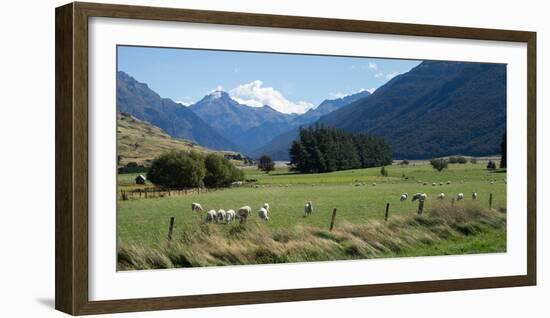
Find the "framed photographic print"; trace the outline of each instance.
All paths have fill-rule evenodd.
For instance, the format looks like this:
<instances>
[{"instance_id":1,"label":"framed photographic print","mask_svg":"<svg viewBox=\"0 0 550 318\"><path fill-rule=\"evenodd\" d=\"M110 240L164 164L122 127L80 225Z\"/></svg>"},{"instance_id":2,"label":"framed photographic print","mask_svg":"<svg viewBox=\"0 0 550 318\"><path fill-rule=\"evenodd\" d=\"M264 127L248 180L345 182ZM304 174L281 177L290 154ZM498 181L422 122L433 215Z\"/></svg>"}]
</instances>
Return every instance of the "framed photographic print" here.
<instances>
[{"instance_id":1,"label":"framed photographic print","mask_svg":"<svg viewBox=\"0 0 550 318\"><path fill-rule=\"evenodd\" d=\"M83 3L71 3L56 9L56 309L75 315L245 304L536 285L536 33L530 32L320 18Z\"/></svg>"}]
</instances>

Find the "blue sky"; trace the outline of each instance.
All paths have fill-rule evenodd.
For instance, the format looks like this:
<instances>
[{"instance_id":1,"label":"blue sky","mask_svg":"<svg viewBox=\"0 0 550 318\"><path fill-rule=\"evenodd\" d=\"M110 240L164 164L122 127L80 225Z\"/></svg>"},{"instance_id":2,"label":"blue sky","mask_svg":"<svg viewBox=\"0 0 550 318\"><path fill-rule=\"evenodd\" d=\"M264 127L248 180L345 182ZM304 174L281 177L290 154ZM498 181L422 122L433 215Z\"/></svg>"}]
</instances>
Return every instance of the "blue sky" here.
<instances>
[{"instance_id":1,"label":"blue sky","mask_svg":"<svg viewBox=\"0 0 550 318\"><path fill-rule=\"evenodd\" d=\"M420 63L421 61L386 59L264 53L142 47L118 46L118 68L132 76L137 80L148 84L150 88L160 95L185 104L191 104L215 90L225 90L237 101L252 106L260 106L267 104L282 112L289 113L303 113L309 108L318 106L323 100L337 98L364 90L371 91L379 87L395 76L408 71Z\"/></svg>"}]
</instances>

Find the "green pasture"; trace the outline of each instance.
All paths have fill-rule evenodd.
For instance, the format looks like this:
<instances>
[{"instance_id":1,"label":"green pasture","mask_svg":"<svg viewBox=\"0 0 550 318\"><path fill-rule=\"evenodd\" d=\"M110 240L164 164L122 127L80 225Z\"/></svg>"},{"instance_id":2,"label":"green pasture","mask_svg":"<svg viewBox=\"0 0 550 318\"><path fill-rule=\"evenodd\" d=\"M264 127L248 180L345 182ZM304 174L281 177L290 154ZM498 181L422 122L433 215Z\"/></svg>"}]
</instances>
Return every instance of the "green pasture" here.
<instances>
[{"instance_id":1,"label":"green pasture","mask_svg":"<svg viewBox=\"0 0 550 318\"><path fill-rule=\"evenodd\" d=\"M361 169L319 174L299 174L291 172L285 167L278 167L276 171L266 174L253 168L245 168L246 179L257 181L245 183L241 188L228 188L206 193L158 198L118 200L118 235L119 243L139 245L153 247L165 244L170 216L175 218L175 235L193 235L203 220L203 215L191 212L191 202L200 202L205 210L216 209L236 209L247 204L254 210L251 222L260 222L255 212L267 201L270 205L271 212L269 226L275 229L290 227L300 223L325 229L329 226L333 208L337 208L336 225L345 220L355 224L368 222L374 219L383 219L386 203L390 203L390 216L416 213L418 204L409 200L415 192L425 192L428 196L425 206L425 210L437 202L436 194L444 192L448 201L462 191L466 202L472 201L471 194L474 190L478 194L477 203L483 207L488 207L489 195L493 193L493 208L506 208L506 173L501 171L490 172L485 169L485 164L450 164L448 169L438 172L426 164L403 166L395 165L387 167L389 177L380 177L380 168ZM133 180L137 174L119 174L119 186L123 189L134 189ZM304 218L304 204L309 200L313 201L314 211L312 216ZM403 202L399 200L402 192L408 192L410 198ZM215 224L219 227L232 228L222 224ZM496 180L493 185L489 180Z\"/></svg>"}]
</instances>

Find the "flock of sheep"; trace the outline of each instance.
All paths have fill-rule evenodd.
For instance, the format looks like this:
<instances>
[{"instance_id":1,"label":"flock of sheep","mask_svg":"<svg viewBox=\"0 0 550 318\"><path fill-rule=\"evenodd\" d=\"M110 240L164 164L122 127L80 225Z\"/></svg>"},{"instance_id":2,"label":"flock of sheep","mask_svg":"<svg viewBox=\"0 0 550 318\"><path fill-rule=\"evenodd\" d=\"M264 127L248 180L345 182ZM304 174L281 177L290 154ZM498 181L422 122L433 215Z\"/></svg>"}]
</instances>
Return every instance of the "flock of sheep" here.
<instances>
[{"instance_id":1,"label":"flock of sheep","mask_svg":"<svg viewBox=\"0 0 550 318\"><path fill-rule=\"evenodd\" d=\"M223 209L216 210L212 209L207 212L204 220L206 223L210 223L214 222L219 223L230 223L237 219L241 224L246 222L248 218L252 213L252 210L250 206L243 206L236 211L232 209L225 210ZM258 210L258 214L259 218L265 221L270 221L270 208L269 203L264 203L263 207ZM313 205L312 201L307 201L304 207L304 216L308 216L312 214L313 210ZM191 205L191 210L194 212L200 212L205 211L200 203L193 202Z\"/></svg>"},{"instance_id":2,"label":"flock of sheep","mask_svg":"<svg viewBox=\"0 0 550 318\"><path fill-rule=\"evenodd\" d=\"M425 193L417 193L412 196L412 202L417 201L415 200L423 201L427 199L427 194ZM409 193L405 192L400 196L400 201L406 201L408 198L408 194ZM458 193L456 197L456 201L463 200L464 198L464 194L462 193ZM446 196L445 193L440 193L437 195L437 199L441 199L439 200L445 199ZM477 192L472 192L471 196L472 200L476 200L478 195L477 196Z\"/></svg>"}]
</instances>

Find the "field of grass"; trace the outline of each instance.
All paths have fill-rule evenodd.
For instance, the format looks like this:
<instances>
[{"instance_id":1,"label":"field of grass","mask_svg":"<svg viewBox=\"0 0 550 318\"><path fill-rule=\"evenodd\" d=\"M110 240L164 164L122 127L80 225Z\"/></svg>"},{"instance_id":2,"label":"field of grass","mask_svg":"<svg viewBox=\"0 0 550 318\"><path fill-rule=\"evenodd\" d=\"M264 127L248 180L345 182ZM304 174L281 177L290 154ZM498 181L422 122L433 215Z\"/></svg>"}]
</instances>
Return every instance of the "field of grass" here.
<instances>
[{"instance_id":1,"label":"field of grass","mask_svg":"<svg viewBox=\"0 0 550 318\"><path fill-rule=\"evenodd\" d=\"M506 210L506 172L488 172L483 164L450 164L449 169L439 172L424 164L404 166L395 165L387 168L389 177L380 177L380 168L360 169L321 174L294 174L284 167L278 167L276 171L266 174L253 168L245 168L246 178L257 180L240 187L198 194L159 198L118 201L118 246L144 249L159 250L165 248L170 216L175 218L174 238L186 238L203 235L204 229L202 217L190 211L191 202L200 202L205 209L236 209L247 204L253 208L252 222L272 234L282 230L293 230L300 228L328 230L333 208L337 208L336 229L346 224L361 226L383 221L386 203L390 203L390 219L415 216L419 204L409 201L399 202L400 195L407 191L411 197L415 192L425 192L428 196L425 205L426 215L441 203L435 198L439 192L445 193L447 203L460 192L464 193L465 200L455 203L456 209L472 205L479 210L488 208L489 194L493 193L493 208ZM505 228L486 230L474 239L469 236L467 241L458 236L451 240L425 246L414 244L405 249L375 256L382 257L417 255L435 255L469 252L489 252L505 250ZM216 233L218 238L230 238L236 225L210 224L207 228ZM259 222L255 212L267 201L271 208L270 222L266 224ZM132 185L135 174L119 175L119 184L122 189L136 188ZM303 211L304 203L309 200L313 201L314 211L312 216L305 218ZM473 203L470 194L477 191L478 199Z\"/></svg>"}]
</instances>

